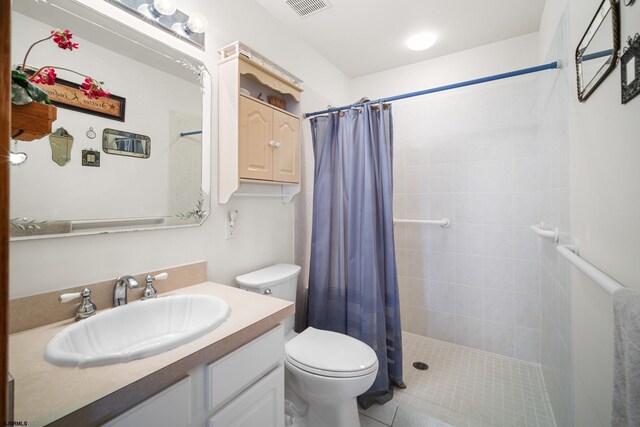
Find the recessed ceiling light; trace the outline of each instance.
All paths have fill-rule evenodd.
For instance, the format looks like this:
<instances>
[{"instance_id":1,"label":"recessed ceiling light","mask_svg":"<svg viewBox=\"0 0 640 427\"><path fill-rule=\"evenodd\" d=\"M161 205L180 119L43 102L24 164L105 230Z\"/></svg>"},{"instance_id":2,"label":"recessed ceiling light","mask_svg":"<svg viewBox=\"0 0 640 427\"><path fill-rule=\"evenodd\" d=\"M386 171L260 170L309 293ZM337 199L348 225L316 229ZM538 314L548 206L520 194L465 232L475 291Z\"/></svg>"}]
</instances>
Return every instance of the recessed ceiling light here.
<instances>
[{"instance_id":1,"label":"recessed ceiling light","mask_svg":"<svg viewBox=\"0 0 640 427\"><path fill-rule=\"evenodd\" d=\"M419 51L425 50L433 46L436 42L437 38L436 34L430 32L426 32L417 34L411 37L407 41L407 46L410 50Z\"/></svg>"}]
</instances>

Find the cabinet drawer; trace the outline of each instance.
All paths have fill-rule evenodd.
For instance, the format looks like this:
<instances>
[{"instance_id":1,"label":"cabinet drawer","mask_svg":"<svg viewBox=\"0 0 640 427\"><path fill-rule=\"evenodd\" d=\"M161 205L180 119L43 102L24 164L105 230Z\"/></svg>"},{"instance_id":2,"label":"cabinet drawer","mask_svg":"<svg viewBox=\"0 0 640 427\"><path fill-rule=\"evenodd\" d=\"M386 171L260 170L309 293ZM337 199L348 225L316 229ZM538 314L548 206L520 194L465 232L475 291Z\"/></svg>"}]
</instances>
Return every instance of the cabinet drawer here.
<instances>
[{"instance_id":1,"label":"cabinet drawer","mask_svg":"<svg viewBox=\"0 0 640 427\"><path fill-rule=\"evenodd\" d=\"M283 326L278 326L269 332L221 359L211 364L206 367L206 402L208 411L216 410L228 402L243 390L258 380L275 367L282 364L284 348Z\"/></svg>"},{"instance_id":2,"label":"cabinet drawer","mask_svg":"<svg viewBox=\"0 0 640 427\"><path fill-rule=\"evenodd\" d=\"M191 378L187 377L152 397L105 425L109 427L138 427L143 426L166 427L185 427L191 425Z\"/></svg>"},{"instance_id":3,"label":"cabinet drawer","mask_svg":"<svg viewBox=\"0 0 640 427\"><path fill-rule=\"evenodd\" d=\"M280 427L284 425L284 367L280 366L239 396L216 414L208 420L208 427Z\"/></svg>"}]
</instances>

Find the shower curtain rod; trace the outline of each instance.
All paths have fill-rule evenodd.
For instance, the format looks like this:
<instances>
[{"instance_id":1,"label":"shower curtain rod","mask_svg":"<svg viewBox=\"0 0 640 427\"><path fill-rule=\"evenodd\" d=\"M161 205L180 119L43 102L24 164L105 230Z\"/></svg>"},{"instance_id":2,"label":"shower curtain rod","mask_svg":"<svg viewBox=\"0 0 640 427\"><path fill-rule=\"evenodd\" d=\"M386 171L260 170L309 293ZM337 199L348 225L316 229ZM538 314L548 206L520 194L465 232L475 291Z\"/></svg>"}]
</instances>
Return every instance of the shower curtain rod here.
<instances>
[{"instance_id":1,"label":"shower curtain rod","mask_svg":"<svg viewBox=\"0 0 640 427\"><path fill-rule=\"evenodd\" d=\"M395 96L362 103L358 103L336 108L330 108L326 110L308 113L305 114L305 118L359 107L369 104L374 104L383 103L444 91L503 79L558 68L558 62L555 61L550 63L542 65L513 71L509 72L457 83L447 85L415 92L407 93Z\"/></svg>"}]
</instances>

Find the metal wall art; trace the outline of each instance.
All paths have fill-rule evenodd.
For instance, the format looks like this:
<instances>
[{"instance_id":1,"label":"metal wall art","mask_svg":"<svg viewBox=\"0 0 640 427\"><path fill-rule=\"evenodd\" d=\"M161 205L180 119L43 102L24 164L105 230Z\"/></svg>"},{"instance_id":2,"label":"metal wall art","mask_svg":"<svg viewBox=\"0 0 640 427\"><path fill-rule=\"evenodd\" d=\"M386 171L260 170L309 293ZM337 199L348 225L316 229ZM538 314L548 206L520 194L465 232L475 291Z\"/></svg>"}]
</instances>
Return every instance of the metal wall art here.
<instances>
[{"instance_id":1,"label":"metal wall art","mask_svg":"<svg viewBox=\"0 0 640 427\"><path fill-rule=\"evenodd\" d=\"M618 60L618 54L620 47L619 4L617 0L603 0L585 33L579 43L575 53L576 65L578 98L581 102L585 102L588 98L615 68Z\"/></svg>"},{"instance_id":2,"label":"metal wall art","mask_svg":"<svg viewBox=\"0 0 640 427\"><path fill-rule=\"evenodd\" d=\"M622 103L625 104L637 96L640 92L640 34L636 33L634 37L629 36L627 40L628 46L624 48L621 58L621 83Z\"/></svg>"},{"instance_id":3,"label":"metal wall art","mask_svg":"<svg viewBox=\"0 0 640 427\"><path fill-rule=\"evenodd\" d=\"M96 150L88 149L83 149L82 152L82 165L90 167L100 167L100 152Z\"/></svg>"}]
</instances>

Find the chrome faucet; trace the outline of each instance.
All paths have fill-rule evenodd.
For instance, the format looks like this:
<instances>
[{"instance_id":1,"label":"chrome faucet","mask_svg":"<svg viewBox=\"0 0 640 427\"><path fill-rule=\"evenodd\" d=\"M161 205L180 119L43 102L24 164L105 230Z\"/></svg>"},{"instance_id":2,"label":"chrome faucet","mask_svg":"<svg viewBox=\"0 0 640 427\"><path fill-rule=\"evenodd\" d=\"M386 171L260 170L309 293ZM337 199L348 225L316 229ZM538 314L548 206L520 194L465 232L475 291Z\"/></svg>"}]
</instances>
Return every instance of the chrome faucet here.
<instances>
[{"instance_id":1,"label":"chrome faucet","mask_svg":"<svg viewBox=\"0 0 640 427\"><path fill-rule=\"evenodd\" d=\"M127 275L126 276L118 277L115 284L114 288L113 297L113 307L117 307L119 306L126 305L128 301L127 296L127 288L131 289L135 289L139 287L139 283L133 276Z\"/></svg>"},{"instance_id":2,"label":"chrome faucet","mask_svg":"<svg viewBox=\"0 0 640 427\"><path fill-rule=\"evenodd\" d=\"M58 299L60 302L65 303L80 297L83 297L82 301L78 307L76 311L76 315L75 320L78 321L89 317L95 314L97 309L96 305L90 300L91 292L87 287L80 292L67 293L60 295Z\"/></svg>"},{"instance_id":3,"label":"chrome faucet","mask_svg":"<svg viewBox=\"0 0 640 427\"><path fill-rule=\"evenodd\" d=\"M166 280L168 277L168 273L164 272L159 274L153 275L147 275L146 280L146 286L143 292L141 299L143 300L152 298L156 298L158 293L156 289L153 285L154 280Z\"/></svg>"}]
</instances>

